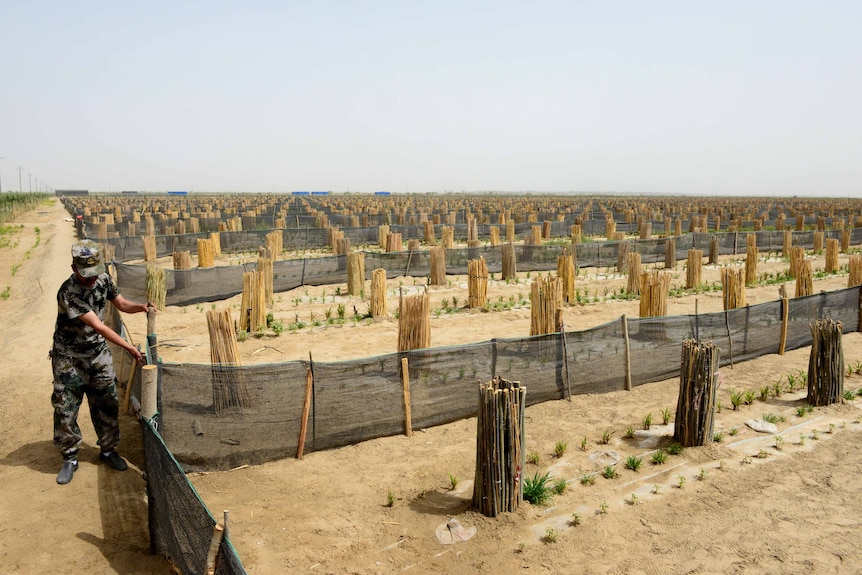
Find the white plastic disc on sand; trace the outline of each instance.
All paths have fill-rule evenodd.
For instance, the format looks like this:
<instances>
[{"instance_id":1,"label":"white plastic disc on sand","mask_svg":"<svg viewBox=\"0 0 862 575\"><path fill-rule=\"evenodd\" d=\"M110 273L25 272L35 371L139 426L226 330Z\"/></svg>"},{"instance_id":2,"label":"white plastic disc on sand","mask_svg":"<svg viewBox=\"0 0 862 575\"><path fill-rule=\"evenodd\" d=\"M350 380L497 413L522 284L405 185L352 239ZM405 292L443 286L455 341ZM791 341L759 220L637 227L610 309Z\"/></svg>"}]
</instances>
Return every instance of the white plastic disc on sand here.
<instances>
[{"instance_id":1,"label":"white plastic disc on sand","mask_svg":"<svg viewBox=\"0 0 862 575\"><path fill-rule=\"evenodd\" d=\"M778 427L774 424L766 421L762 420L749 420L745 422L746 426L758 432L774 434L778 432Z\"/></svg>"},{"instance_id":2,"label":"white plastic disc on sand","mask_svg":"<svg viewBox=\"0 0 862 575\"><path fill-rule=\"evenodd\" d=\"M436 536L438 541L442 544L448 545L469 540L476 534L477 528L474 526L467 528L463 527L457 519L452 518L446 522L440 524L436 529Z\"/></svg>"}]
</instances>

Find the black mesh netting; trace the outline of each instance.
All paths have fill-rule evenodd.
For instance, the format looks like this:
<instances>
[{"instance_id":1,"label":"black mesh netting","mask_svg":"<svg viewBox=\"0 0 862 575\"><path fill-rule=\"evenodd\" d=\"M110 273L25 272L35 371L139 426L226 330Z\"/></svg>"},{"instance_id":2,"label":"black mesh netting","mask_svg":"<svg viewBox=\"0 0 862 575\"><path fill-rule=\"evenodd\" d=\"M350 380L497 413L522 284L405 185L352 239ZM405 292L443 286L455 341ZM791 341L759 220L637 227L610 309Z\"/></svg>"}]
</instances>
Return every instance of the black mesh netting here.
<instances>
[{"instance_id":1,"label":"black mesh netting","mask_svg":"<svg viewBox=\"0 0 862 575\"><path fill-rule=\"evenodd\" d=\"M146 465L146 476L151 547L154 552L163 554L183 573L204 573L210 542L216 522L188 480L183 470L177 463L150 421L142 418L143 442ZM235 550L227 538L223 538L217 556L215 574L220 575L237 575L246 573Z\"/></svg>"},{"instance_id":2,"label":"black mesh netting","mask_svg":"<svg viewBox=\"0 0 862 575\"><path fill-rule=\"evenodd\" d=\"M256 269L256 255L243 264L181 270L165 269L166 304L171 305L187 305L226 299L242 292L242 273ZM347 257L343 255L273 261L273 288L276 294L302 286L328 285L347 282ZM430 276L430 252L426 249L413 251L365 253L366 280L370 278L373 270L379 268L385 269L389 278L404 276L423 278ZM746 254L746 233L727 233L711 234L691 233L676 238L675 249L677 261L687 259L687 250L693 247L708 253L710 240L716 237L721 255ZM502 246L482 246L446 250L446 271L448 275L466 274L469 260L484 257L489 273L496 274L502 271ZM517 244L515 248L516 267L519 272L556 270L557 259L570 244L547 244L539 246ZM620 241L580 243L575 246L578 267L616 267ZM124 294L130 298L145 299L146 266L140 264L116 263L118 282ZM220 232L222 250L226 253L256 253L258 247L265 244L266 231L256 232ZM666 238L646 240L626 240L631 250L640 254L644 263L664 262ZM156 237L159 256L166 256L176 249L187 249L196 254L196 235L167 235ZM117 247L116 262L130 261L144 257L141 237L107 239ZM765 253L780 253L784 232L756 231L758 251ZM325 229L291 230L282 230L286 249L300 249L287 240L298 234L304 242L313 231L326 246ZM793 232L793 245L813 247L813 232ZM862 244L862 228L853 228L851 241ZM840 232L828 231L826 237L840 237Z\"/></svg>"},{"instance_id":3,"label":"black mesh netting","mask_svg":"<svg viewBox=\"0 0 862 575\"><path fill-rule=\"evenodd\" d=\"M437 425L475 415L475 384L497 375L526 385L529 405L584 393L603 393L625 389L626 363L625 333L622 319L586 330L531 337L493 340L469 345L426 349L341 362L290 362L223 369L233 374L234 384L247 390L248 398L246 405L214 408L213 397L214 371L209 365L164 363L161 370L162 420L164 438L179 462L189 469L223 469L296 455L308 367L313 371L312 395L305 450L320 450L404 432L405 414L400 358L408 359L413 428ZM631 378L633 386L674 377L679 373L681 342L692 337L713 341L720 349L723 366L778 351L781 327L781 302L775 301L724 312L687 316L628 319ZM821 317L843 322L845 332L858 330L859 288L853 288L791 300L786 349L811 345L810 322Z\"/></svg>"}]
</instances>

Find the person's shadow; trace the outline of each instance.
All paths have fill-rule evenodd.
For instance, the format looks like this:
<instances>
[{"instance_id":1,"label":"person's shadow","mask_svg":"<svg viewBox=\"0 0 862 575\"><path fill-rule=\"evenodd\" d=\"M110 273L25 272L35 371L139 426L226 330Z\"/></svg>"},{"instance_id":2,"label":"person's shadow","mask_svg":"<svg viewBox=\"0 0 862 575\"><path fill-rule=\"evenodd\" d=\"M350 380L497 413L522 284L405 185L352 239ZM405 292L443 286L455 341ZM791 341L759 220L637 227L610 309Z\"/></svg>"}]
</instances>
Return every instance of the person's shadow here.
<instances>
[{"instance_id":1,"label":"person's shadow","mask_svg":"<svg viewBox=\"0 0 862 575\"><path fill-rule=\"evenodd\" d=\"M45 440L26 444L11 452L0 460L0 464L11 467L24 466L40 473L56 475L59 470L62 463L62 459L58 453L51 440Z\"/></svg>"}]
</instances>

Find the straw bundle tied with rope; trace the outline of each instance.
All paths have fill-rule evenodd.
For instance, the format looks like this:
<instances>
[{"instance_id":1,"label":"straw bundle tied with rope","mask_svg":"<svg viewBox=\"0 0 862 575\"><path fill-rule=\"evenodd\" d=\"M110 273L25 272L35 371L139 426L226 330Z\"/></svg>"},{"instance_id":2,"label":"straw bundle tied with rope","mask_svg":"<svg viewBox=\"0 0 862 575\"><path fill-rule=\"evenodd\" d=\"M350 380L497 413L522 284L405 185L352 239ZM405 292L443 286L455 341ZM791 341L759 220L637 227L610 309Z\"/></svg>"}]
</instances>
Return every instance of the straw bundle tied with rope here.
<instances>
[{"instance_id":1,"label":"straw bundle tied with rope","mask_svg":"<svg viewBox=\"0 0 862 575\"><path fill-rule=\"evenodd\" d=\"M235 330L230 308L211 310L206 312L210 341L211 361L212 365L213 407L216 413L228 407L244 407L249 406L251 402L246 384L239 371L232 368L241 365Z\"/></svg>"}]
</instances>

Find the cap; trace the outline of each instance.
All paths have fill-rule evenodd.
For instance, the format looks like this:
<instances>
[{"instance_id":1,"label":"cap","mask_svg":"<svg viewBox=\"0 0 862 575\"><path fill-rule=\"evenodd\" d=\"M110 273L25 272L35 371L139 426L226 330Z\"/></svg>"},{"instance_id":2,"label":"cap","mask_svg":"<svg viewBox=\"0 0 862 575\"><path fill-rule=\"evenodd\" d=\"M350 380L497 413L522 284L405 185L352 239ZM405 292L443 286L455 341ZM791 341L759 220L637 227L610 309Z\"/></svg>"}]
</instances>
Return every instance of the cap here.
<instances>
[{"instance_id":1,"label":"cap","mask_svg":"<svg viewBox=\"0 0 862 575\"><path fill-rule=\"evenodd\" d=\"M82 240L82 241L72 245L71 251L73 259L73 263L78 273L84 277L95 277L104 271L104 267L101 265L99 245L90 240Z\"/></svg>"}]
</instances>

